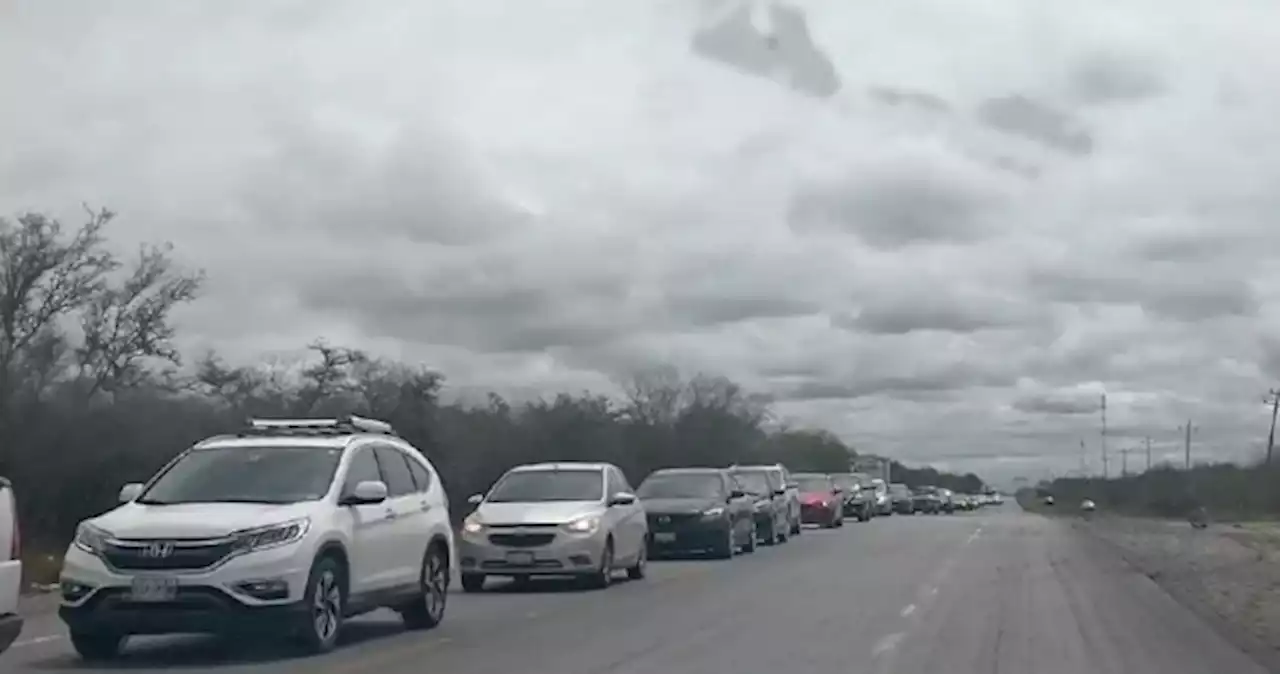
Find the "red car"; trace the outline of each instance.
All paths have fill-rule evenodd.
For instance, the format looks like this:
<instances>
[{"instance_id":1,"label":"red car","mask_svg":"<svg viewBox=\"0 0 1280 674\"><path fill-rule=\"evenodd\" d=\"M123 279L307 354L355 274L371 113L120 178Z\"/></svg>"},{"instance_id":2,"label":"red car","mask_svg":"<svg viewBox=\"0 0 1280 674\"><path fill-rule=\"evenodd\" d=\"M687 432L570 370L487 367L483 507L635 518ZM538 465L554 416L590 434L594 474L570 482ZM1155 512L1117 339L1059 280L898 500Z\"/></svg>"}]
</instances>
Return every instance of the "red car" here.
<instances>
[{"instance_id":1,"label":"red car","mask_svg":"<svg viewBox=\"0 0 1280 674\"><path fill-rule=\"evenodd\" d=\"M818 524L826 528L834 528L843 526L843 493L830 475L816 473L798 473L791 476L797 484L800 495L802 522L808 524Z\"/></svg>"}]
</instances>

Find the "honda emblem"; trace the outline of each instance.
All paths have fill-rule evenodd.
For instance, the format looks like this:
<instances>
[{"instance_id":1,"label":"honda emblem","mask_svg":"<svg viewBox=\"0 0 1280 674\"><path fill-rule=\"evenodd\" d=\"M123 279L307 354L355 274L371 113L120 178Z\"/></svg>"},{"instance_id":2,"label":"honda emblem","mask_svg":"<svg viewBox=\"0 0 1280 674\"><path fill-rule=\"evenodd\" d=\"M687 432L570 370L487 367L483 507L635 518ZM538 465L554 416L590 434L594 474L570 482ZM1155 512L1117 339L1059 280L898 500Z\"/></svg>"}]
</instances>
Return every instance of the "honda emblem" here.
<instances>
[{"instance_id":1,"label":"honda emblem","mask_svg":"<svg viewBox=\"0 0 1280 674\"><path fill-rule=\"evenodd\" d=\"M173 553L174 547L173 542L163 541L154 542L145 547L142 552L145 557L157 559L167 558Z\"/></svg>"}]
</instances>

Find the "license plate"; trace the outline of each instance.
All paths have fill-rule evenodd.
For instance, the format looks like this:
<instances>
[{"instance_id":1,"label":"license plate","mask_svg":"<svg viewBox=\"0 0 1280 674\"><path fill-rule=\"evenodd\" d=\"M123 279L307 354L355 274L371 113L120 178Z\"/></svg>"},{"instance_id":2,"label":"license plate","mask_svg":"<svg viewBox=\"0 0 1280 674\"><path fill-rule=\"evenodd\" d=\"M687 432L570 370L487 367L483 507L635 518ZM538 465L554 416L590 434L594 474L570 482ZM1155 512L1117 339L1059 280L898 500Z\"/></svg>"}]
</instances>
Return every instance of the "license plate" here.
<instances>
[{"instance_id":1,"label":"license plate","mask_svg":"<svg viewBox=\"0 0 1280 674\"><path fill-rule=\"evenodd\" d=\"M653 539L657 542L674 542L676 539L676 534L672 532L656 532Z\"/></svg>"},{"instance_id":2,"label":"license plate","mask_svg":"<svg viewBox=\"0 0 1280 674\"><path fill-rule=\"evenodd\" d=\"M534 554L531 552L507 552L506 559L509 564L518 565L532 565L534 562Z\"/></svg>"},{"instance_id":3,"label":"license plate","mask_svg":"<svg viewBox=\"0 0 1280 674\"><path fill-rule=\"evenodd\" d=\"M176 598L178 587L177 579L161 577L138 577L133 579L130 591L130 600L138 602L162 602L171 601Z\"/></svg>"}]
</instances>

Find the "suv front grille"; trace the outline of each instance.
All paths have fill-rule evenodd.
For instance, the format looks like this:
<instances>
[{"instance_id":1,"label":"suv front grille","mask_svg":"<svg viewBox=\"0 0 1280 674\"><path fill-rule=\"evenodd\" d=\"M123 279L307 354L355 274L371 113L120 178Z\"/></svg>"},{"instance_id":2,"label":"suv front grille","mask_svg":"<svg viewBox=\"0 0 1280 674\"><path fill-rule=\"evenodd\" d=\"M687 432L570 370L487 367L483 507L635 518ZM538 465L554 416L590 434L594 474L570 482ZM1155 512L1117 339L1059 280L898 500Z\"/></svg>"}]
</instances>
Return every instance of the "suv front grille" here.
<instances>
[{"instance_id":1,"label":"suv front grille","mask_svg":"<svg viewBox=\"0 0 1280 674\"><path fill-rule=\"evenodd\" d=\"M103 558L113 567L124 570L197 570L213 566L228 557L233 551L233 541L221 539L214 541L133 540L108 542L103 548Z\"/></svg>"}]
</instances>

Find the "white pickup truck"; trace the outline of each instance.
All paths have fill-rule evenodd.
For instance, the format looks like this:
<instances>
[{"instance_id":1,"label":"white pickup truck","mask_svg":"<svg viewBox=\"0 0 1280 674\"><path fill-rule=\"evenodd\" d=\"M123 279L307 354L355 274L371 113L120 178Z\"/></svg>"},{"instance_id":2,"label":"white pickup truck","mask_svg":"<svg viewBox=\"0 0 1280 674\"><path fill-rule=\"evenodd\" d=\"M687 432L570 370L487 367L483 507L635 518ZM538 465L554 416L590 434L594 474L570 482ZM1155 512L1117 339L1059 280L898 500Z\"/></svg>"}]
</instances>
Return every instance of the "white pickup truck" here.
<instances>
[{"instance_id":1,"label":"white pickup truck","mask_svg":"<svg viewBox=\"0 0 1280 674\"><path fill-rule=\"evenodd\" d=\"M11 484L7 479L0 477L0 652L7 650L17 638L21 630L23 622L18 613L18 601L21 587L22 567L20 555L20 535L18 526L16 502Z\"/></svg>"}]
</instances>

